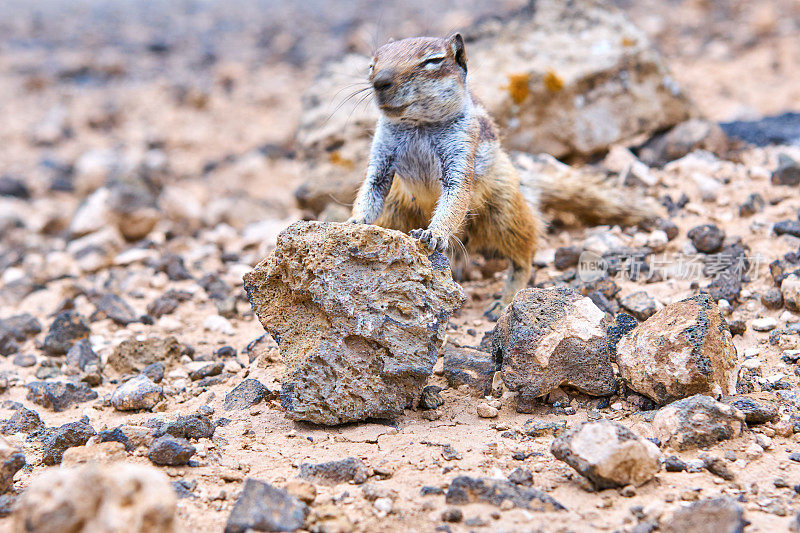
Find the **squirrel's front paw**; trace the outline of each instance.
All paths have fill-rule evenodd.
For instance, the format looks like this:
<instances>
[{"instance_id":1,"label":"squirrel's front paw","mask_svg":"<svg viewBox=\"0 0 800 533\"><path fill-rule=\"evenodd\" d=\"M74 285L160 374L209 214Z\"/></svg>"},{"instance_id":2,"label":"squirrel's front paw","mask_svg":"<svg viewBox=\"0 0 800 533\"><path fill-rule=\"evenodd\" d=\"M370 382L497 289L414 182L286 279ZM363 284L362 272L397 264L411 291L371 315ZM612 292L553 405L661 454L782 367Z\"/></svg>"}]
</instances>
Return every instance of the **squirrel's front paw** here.
<instances>
[{"instance_id":1,"label":"squirrel's front paw","mask_svg":"<svg viewBox=\"0 0 800 533\"><path fill-rule=\"evenodd\" d=\"M352 216L345 221L345 223L352 224L365 224L366 220L362 217Z\"/></svg>"},{"instance_id":2,"label":"squirrel's front paw","mask_svg":"<svg viewBox=\"0 0 800 533\"><path fill-rule=\"evenodd\" d=\"M427 229L418 229L410 231L410 235L423 243L432 251L444 252L447 248L448 241L447 237L433 230Z\"/></svg>"}]
</instances>

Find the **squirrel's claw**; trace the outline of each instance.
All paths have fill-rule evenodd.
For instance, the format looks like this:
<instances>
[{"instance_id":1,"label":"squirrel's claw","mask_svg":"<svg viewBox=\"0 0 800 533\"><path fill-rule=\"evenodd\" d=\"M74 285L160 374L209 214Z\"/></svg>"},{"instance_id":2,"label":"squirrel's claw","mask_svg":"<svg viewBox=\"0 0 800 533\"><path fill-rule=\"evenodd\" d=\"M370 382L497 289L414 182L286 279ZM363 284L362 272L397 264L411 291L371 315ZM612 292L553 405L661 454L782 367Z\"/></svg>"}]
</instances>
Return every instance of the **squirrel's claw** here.
<instances>
[{"instance_id":1,"label":"squirrel's claw","mask_svg":"<svg viewBox=\"0 0 800 533\"><path fill-rule=\"evenodd\" d=\"M435 232L429 229L418 229L410 231L410 235L414 238L417 239L424 244L432 251L444 252L447 248L448 241L446 237Z\"/></svg>"}]
</instances>

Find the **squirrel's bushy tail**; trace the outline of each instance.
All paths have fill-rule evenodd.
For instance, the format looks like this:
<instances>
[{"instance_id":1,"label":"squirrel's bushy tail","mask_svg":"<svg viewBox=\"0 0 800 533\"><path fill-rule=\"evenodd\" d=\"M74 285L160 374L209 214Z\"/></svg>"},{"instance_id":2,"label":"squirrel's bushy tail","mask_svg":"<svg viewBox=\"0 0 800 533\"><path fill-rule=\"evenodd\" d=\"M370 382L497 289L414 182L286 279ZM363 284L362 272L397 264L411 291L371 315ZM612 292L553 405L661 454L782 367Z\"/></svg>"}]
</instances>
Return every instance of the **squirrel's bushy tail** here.
<instances>
[{"instance_id":1,"label":"squirrel's bushy tail","mask_svg":"<svg viewBox=\"0 0 800 533\"><path fill-rule=\"evenodd\" d=\"M652 200L641 195L609 184L602 176L586 172L580 172L548 155L515 154L513 159L520 175L520 185L526 199L534 206L538 206L540 211L570 216L575 219L564 221L587 225L635 225L641 222L658 216L657 209Z\"/></svg>"}]
</instances>

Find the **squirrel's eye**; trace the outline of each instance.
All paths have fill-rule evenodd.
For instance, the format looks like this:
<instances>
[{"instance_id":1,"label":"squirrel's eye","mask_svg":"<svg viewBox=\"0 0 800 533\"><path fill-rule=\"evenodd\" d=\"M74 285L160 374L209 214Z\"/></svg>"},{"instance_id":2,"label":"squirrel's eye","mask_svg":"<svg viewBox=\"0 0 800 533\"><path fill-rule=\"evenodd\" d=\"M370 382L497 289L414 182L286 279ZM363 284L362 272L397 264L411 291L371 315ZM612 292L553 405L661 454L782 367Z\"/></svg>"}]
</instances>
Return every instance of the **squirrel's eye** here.
<instances>
[{"instance_id":1,"label":"squirrel's eye","mask_svg":"<svg viewBox=\"0 0 800 533\"><path fill-rule=\"evenodd\" d=\"M444 59L444 57L435 57L426 60L421 63L422 68L423 67L434 66L438 65L442 63Z\"/></svg>"}]
</instances>

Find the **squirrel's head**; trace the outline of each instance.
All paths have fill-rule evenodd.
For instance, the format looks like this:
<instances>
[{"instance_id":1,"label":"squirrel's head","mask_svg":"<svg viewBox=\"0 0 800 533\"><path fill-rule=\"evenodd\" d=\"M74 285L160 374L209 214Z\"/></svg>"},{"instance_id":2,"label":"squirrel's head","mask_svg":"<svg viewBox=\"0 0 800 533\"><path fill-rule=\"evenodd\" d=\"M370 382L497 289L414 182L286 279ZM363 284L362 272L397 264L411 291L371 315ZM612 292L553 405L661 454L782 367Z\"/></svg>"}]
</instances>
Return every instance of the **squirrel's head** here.
<instances>
[{"instance_id":1,"label":"squirrel's head","mask_svg":"<svg viewBox=\"0 0 800 533\"><path fill-rule=\"evenodd\" d=\"M463 39L459 33L447 38L411 38L388 43L377 50L370 66L369 80L372 85L378 107L384 116L393 121L430 122L440 122L457 115L463 108L468 94L466 84L467 65Z\"/></svg>"}]
</instances>

